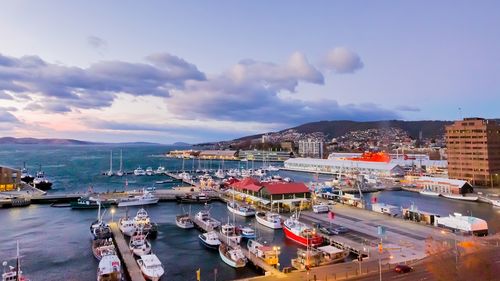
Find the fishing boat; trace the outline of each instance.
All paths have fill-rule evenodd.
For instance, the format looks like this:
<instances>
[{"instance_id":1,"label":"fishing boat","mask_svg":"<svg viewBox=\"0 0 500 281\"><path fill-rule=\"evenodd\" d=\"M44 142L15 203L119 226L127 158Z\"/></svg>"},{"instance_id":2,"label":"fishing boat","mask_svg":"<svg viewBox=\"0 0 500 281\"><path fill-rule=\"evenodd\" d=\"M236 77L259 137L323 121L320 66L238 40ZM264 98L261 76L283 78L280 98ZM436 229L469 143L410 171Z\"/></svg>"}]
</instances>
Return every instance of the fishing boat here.
<instances>
[{"instance_id":1,"label":"fishing boat","mask_svg":"<svg viewBox=\"0 0 500 281\"><path fill-rule=\"evenodd\" d=\"M85 197L81 197L76 201L70 202L70 207L73 209L95 209L99 208L99 204L98 204L97 200L92 200L95 198ZM101 206L106 208L111 206L111 203L107 202L102 202L103 201L100 202Z\"/></svg>"},{"instance_id":2,"label":"fishing boat","mask_svg":"<svg viewBox=\"0 0 500 281\"><path fill-rule=\"evenodd\" d=\"M350 251L343 250L330 245L321 247L315 248L309 248L306 250L298 248L297 253L297 258L291 259L291 266L299 270L303 270L314 267L327 265L336 263L344 261Z\"/></svg>"},{"instance_id":3,"label":"fishing boat","mask_svg":"<svg viewBox=\"0 0 500 281\"><path fill-rule=\"evenodd\" d=\"M120 218L119 223L119 228L122 233L126 236L132 236L136 231L136 227L133 219L132 219L127 215L124 217Z\"/></svg>"},{"instance_id":4,"label":"fishing boat","mask_svg":"<svg viewBox=\"0 0 500 281\"><path fill-rule=\"evenodd\" d=\"M102 257L99 263L97 271L97 281L123 281L122 273L121 262L116 254L110 254Z\"/></svg>"},{"instance_id":5,"label":"fishing boat","mask_svg":"<svg viewBox=\"0 0 500 281\"><path fill-rule=\"evenodd\" d=\"M7 265L8 265L6 261L3 262L4 271L2 275L2 281L29 281L29 279L23 275L23 273L21 269L19 245L19 241L17 241L17 248L16 265L15 267L11 266L7 267Z\"/></svg>"},{"instance_id":6,"label":"fishing boat","mask_svg":"<svg viewBox=\"0 0 500 281\"><path fill-rule=\"evenodd\" d=\"M116 172L116 176L119 176L120 177L124 175L125 174L123 170L123 163L122 150L120 150L120 167L118 171Z\"/></svg>"},{"instance_id":7,"label":"fishing boat","mask_svg":"<svg viewBox=\"0 0 500 281\"><path fill-rule=\"evenodd\" d=\"M139 259L137 261L138 264L144 277L148 280L157 281L162 277L164 273L164 269L162 264L161 262L155 254L151 254L147 255L144 255Z\"/></svg>"},{"instance_id":8,"label":"fishing boat","mask_svg":"<svg viewBox=\"0 0 500 281\"><path fill-rule=\"evenodd\" d=\"M241 234L241 237L243 238L252 239L250 238L255 238L256 236L255 230L250 227L246 226L239 229Z\"/></svg>"},{"instance_id":9,"label":"fishing boat","mask_svg":"<svg viewBox=\"0 0 500 281\"><path fill-rule=\"evenodd\" d=\"M146 173L139 165L139 167L135 169L133 173L134 173L135 176L142 176L146 175Z\"/></svg>"},{"instance_id":10,"label":"fishing boat","mask_svg":"<svg viewBox=\"0 0 500 281\"><path fill-rule=\"evenodd\" d=\"M146 239L147 235L145 234L141 231L139 231L139 232L132 236L131 237L129 243L129 247L130 249L135 255L140 256L146 255L150 253L151 251L151 243Z\"/></svg>"},{"instance_id":11,"label":"fishing boat","mask_svg":"<svg viewBox=\"0 0 500 281\"><path fill-rule=\"evenodd\" d=\"M99 201L97 201L98 203L98 211L97 220L92 223L90 227L90 231L93 238L94 239L108 239L112 237L112 233L110 228L109 225L103 222L102 218L104 214L101 215L101 205Z\"/></svg>"},{"instance_id":12,"label":"fishing boat","mask_svg":"<svg viewBox=\"0 0 500 281\"><path fill-rule=\"evenodd\" d=\"M430 196L439 197L440 195L440 193L433 191L429 189L424 189L419 192L419 193L423 195Z\"/></svg>"},{"instance_id":13,"label":"fishing boat","mask_svg":"<svg viewBox=\"0 0 500 281\"><path fill-rule=\"evenodd\" d=\"M147 212L144 208L140 208L142 209L139 209L135 217L134 218L134 225L136 230L141 229L145 233L147 233L150 238L156 238L157 232L157 224L152 222Z\"/></svg>"},{"instance_id":14,"label":"fishing boat","mask_svg":"<svg viewBox=\"0 0 500 281\"><path fill-rule=\"evenodd\" d=\"M239 244L241 241L242 236L239 234L238 233L236 227L228 221L227 223L221 226L221 228L220 233L222 238L226 241L230 241L234 243Z\"/></svg>"},{"instance_id":15,"label":"fishing boat","mask_svg":"<svg viewBox=\"0 0 500 281\"><path fill-rule=\"evenodd\" d=\"M303 223L298 220L298 216L296 214L285 220L283 224L283 228L285 235L285 237L295 242L304 246L317 246L323 244L323 238L319 235L314 232L311 228L307 226Z\"/></svg>"},{"instance_id":16,"label":"fishing boat","mask_svg":"<svg viewBox=\"0 0 500 281\"><path fill-rule=\"evenodd\" d=\"M443 193L440 195L446 198L458 200L467 201L477 201L479 197L477 196L468 196L460 194Z\"/></svg>"},{"instance_id":17,"label":"fishing boat","mask_svg":"<svg viewBox=\"0 0 500 281\"><path fill-rule=\"evenodd\" d=\"M208 248L213 249L217 249L221 243L217 234L217 232L213 231L208 231L210 232L203 233L199 235L198 236L201 242Z\"/></svg>"},{"instance_id":18,"label":"fishing boat","mask_svg":"<svg viewBox=\"0 0 500 281\"><path fill-rule=\"evenodd\" d=\"M191 219L189 214L182 214L176 216L176 225L181 228L185 229L189 229L194 227L194 223L193 222Z\"/></svg>"},{"instance_id":19,"label":"fishing boat","mask_svg":"<svg viewBox=\"0 0 500 281\"><path fill-rule=\"evenodd\" d=\"M94 256L97 260L101 260L103 256L116 254L116 251L115 246L111 238L107 239L97 239L92 241L92 251Z\"/></svg>"},{"instance_id":20,"label":"fishing boat","mask_svg":"<svg viewBox=\"0 0 500 281\"><path fill-rule=\"evenodd\" d=\"M198 224L203 228L212 230L220 226L221 226L221 222L211 217L208 210L201 210L194 216L194 221Z\"/></svg>"},{"instance_id":21,"label":"fishing boat","mask_svg":"<svg viewBox=\"0 0 500 281\"><path fill-rule=\"evenodd\" d=\"M194 193L187 193L184 195L177 195L176 197L176 201L179 203L209 203L211 200L211 198L204 193L192 194Z\"/></svg>"},{"instance_id":22,"label":"fishing boat","mask_svg":"<svg viewBox=\"0 0 500 281\"><path fill-rule=\"evenodd\" d=\"M247 243L247 247L249 252L262 260L266 263L272 266L278 265L279 261L280 247L275 246L273 247L266 245L263 244L253 239L249 239Z\"/></svg>"},{"instance_id":23,"label":"fishing boat","mask_svg":"<svg viewBox=\"0 0 500 281\"><path fill-rule=\"evenodd\" d=\"M282 220L280 215L276 213L270 212L259 212L261 211L257 212L256 213L255 217L257 222L267 227L274 229L278 229L282 228Z\"/></svg>"},{"instance_id":24,"label":"fishing boat","mask_svg":"<svg viewBox=\"0 0 500 281\"><path fill-rule=\"evenodd\" d=\"M253 216L256 214L256 210L249 206L244 205L240 205L240 204L234 201L230 202L228 202L227 207L229 211L235 214L246 217Z\"/></svg>"},{"instance_id":25,"label":"fishing boat","mask_svg":"<svg viewBox=\"0 0 500 281\"><path fill-rule=\"evenodd\" d=\"M26 162L24 162L23 165L23 167L21 171L21 181L25 182L26 183L31 184L33 182L34 178L29 172L26 167Z\"/></svg>"},{"instance_id":26,"label":"fishing boat","mask_svg":"<svg viewBox=\"0 0 500 281\"><path fill-rule=\"evenodd\" d=\"M153 168L151 167L147 167L145 172L147 176L152 176L154 173Z\"/></svg>"},{"instance_id":27,"label":"fishing boat","mask_svg":"<svg viewBox=\"0 0 500 281\"><path fill-rule=\"evenodd\" d=\"M159 198L155 197L152 193L146 190L143 190L142 194L134 196L135 195L130 195L129 197L121 199L118 204L118 207L135 206L147 205L152 204L157 204L159 200Z\"/></svg>"},{"instance_id":28,"label":"fishing boat","mask_svg":"<svg viewBox=\"0 0 500 281\"><path fill-rule=\"evenodd\" d=\"M231 246L227 244L222 243L219 247L219 254L222 260L227 264L232 267L237 268L241 268L245 266L247 262L247 258L244 255L240 247L238 246Z\"/></svg>"},{"instance_id":29,"label":"fishing boat","mask_svg":"<svg viewBox=\"0 0 500 281\"><path fill-rule=\"evenodd\" d=\"M500 200L491 200L492 205L495 207L500 207Z\"/></svg>"},{"instance_id":30,"label":"fishing boat","mask_svg":"<svg viewBox=\"0 0 500 281\"><path fill-rule=\"evenodd\" d=\"M45 191L51 189L52 185L53 185L45 176L44 170L43 172L41 169L41 164L40 166L40 170L36 173L36 177L33 179L32 184L35 188Z\"/></svg>"},{"instance_id":31,"label":"fishing boat","mask_svg":"<svg viewBox=\"0 0 500 281\"><path fill-rule=\"evenodd\" d=\"M112 163L113 165L112 158L113 160L112 150L110 153L110 168L108 172L106 172L106 176L110 177L114 175L112 168Z\"/></svg>"}]
</instances>

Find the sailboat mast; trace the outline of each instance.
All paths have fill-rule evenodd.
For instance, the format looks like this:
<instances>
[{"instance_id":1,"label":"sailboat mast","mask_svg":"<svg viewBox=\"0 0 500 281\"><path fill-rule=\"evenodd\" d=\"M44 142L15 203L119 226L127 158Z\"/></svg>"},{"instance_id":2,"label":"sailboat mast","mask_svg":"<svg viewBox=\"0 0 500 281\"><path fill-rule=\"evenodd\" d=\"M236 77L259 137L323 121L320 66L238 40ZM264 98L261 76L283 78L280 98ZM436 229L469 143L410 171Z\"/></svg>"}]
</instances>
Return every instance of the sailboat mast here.
<instances>
[{"instance_id":1,"label":"sailboat mast","mask_svg":"<svg viewBox=\"0 0 500 281\"><path fill-rule=\"evenodd\" d=\"M110 173L112 170L112 151L110 151Z\"/></svg>"},{"instance_id":2,"label":"sailboat mast","mask_svg":"<svg viewBox=\"0 0 500 281\"><path fill-rule=\"evenodd\" d=\"M123 169L122 154L122 150L120 150L120 171L124 170Z\"/></svg>"},{"instance_id":3,"label":"sailboat mast","mask_svg":"<svg viewBox=\"0 0 500 281\"><path fill-rule=\"evenodd\" d=\"M20 261L19 244L19 240L17 240L17 253L16 270L16 281L20 281L20 276L21 272L20 265Z\"/></svg>"}]
</instances>

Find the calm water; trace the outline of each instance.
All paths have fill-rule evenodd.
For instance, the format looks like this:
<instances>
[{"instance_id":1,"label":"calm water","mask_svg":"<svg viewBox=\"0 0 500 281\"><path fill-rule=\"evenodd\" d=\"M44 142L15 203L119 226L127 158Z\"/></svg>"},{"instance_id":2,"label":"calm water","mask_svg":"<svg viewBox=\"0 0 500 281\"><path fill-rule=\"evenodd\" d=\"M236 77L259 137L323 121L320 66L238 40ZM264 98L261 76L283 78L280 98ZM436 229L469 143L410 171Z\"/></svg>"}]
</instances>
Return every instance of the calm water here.
<instances>
[{"instance_id":1,"label":"calm water","mask_svg":"<svg viewBox=\"0 0 500 281\"><path fill-rule=\"evenodd\" d=\"M68 209L51 208L47 205L33 205L26 208L0 209L0 261L8 260L15 256L15 240L20 239L25 272L35 280L94 280L97 263L90 250L91 242L88 227L95 218L96 211L76 211ZM0 150L0 165L21 167L24 160L33 174L41 162L47 175L54 181L53 193L66 192L85 192L90 185L99 191L124 189L124 178L101 176L101 172L109 169L109 151L114 150L114 168L119 166L119 152L122 148L125 170L133 170L139 165L144 168L151 166L155 169L160 163L168 169L182 169L182 160L163 158L163 154L173 148L169 146L55 146L1 145ZM159 225L159 234L157 239L152 241L153 249L165 266L168 280L190 281L195 279L195 270L201 268L203 280L213 280L213 269L218 268L218 280L228 280L260 274L250 266L239 270L234 270L223 263L218 256L218 252L205 249L198 241L198 230L183 230L176 227L174 221L175 215L182 211L182 206L175 203L162 203L146 208L151 216ZM468 213L487 220L492 232L500 232L500 209L484 204L426 197L416 193L398 191L367 194L367 200L376 195L379 202L407 207L413 203L421 209L445 215L454 212ZM283 232L259 228L257 233L270 244L281 246L282 252L280 259L282 266L287 266L296 252L296 246L283 238ZM161 177L140 177L128 176L128 190L151 185ZM223 164L216 161L197 161L185 160L184 168L219 168ZM211 213L221 220L232 219L222 203L213 203ZM313 175L281 171L280 175L307 182L315 180ZM252 219L245 219L236 217L237 224L255 224ZM235 162L225 161L226 168L248 165ZM118 218L124 214L124 210L118 209L114 217ZM203 206L192 206L193 213ZM169 188L173 185L162 185L163 188ZM130 208L130 215L137 210ZM255 162L255 167L262 165Z\"/></svg>"}]
</instances>

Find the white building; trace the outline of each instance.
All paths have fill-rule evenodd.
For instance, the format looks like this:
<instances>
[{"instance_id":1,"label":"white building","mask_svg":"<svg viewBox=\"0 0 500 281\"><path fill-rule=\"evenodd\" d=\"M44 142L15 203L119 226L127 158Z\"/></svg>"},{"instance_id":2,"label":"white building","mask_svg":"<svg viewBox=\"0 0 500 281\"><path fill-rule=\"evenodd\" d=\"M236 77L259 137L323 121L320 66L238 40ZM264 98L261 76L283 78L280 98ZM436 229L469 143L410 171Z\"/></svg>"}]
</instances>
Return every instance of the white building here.
<instances>
[{"instance_id":1,"label":"white building","mask_svg":"<svg viewBox=\"0 0 500 281\"><path fill-rule=\"evenodd\" d=\"M403 167L411 167L413 166L421 168L436 168L447 169L448 165L447 160L430 160L428 155L424 154L397 154L391 153L389 155L391 159L391 163L399 165ZM339 160L347 158L361 157L362 153L341 153L336 152L329 154L328 159Z\"/></svg>"},{"instance_id":2,"label":"white building","mask_svg":"<svg viewBox=\"0 0 500 281\"><path fill-rule=\"evenodd\" d=\"M299 154L301 157L318 158L323 158L323 150L324 144L322 141L318 141L313 139L308 139L306 140L299 140L298 145L299 143Z\"/></svg>"},{"instance_id":3,"label":"white building","mask_svg":"<svg viewBox=\"0 0 500 281\"><path fill-rule=\"evenodd\" d=\"M284 161L284 168L288 170L317 173L332 174L344 174L358 171L363 174L372 174L383 177L396 176L403 176L405 172L402 167L394 163L376 162L357 161L345 160L323 159L301 158L292 158Z\"/></svg>"}]
</instances>

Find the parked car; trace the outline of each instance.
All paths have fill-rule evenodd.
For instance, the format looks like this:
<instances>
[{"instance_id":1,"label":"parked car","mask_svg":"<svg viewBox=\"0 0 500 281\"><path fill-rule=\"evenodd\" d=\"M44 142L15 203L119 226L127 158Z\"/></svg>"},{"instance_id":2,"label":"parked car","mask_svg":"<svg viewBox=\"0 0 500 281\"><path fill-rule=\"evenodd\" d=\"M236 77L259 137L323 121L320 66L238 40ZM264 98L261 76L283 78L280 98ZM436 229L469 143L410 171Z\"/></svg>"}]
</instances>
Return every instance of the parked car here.
<instances>
[{"instance_id":1,"label":"parked car","mask_svg":"<svg viewBox=\"0 0 500 281\"><path fill-rule=\"evenodd\" d=\"M332 228L333 233L337 235L340 234L346 233L349 232L349 229L345 227L341 226L333 229Z\"/></svg>"},{"instance_id":2,"label":"parked car","mask_svg":"<svg viewBox=\"0 0 500 281\"><path fill-rule=\"evenodd\" d=\"M336 234L333 228L325 227L326 226L321 226L320 228L319 226L319 231L324 234L328 235L332 235Z\"/></svg>"},{"instance_id":3,"label":"parked car","mask_svg":"<svg viewBox=\"0 0 500 281\"><path fill-rule=\"evenodd\" d=\"M407 265L401 264L400 265L396 265L394 269L395 272L400 273L408 273L414 270L413 267Z\"/></svg>"}]
</instances>

